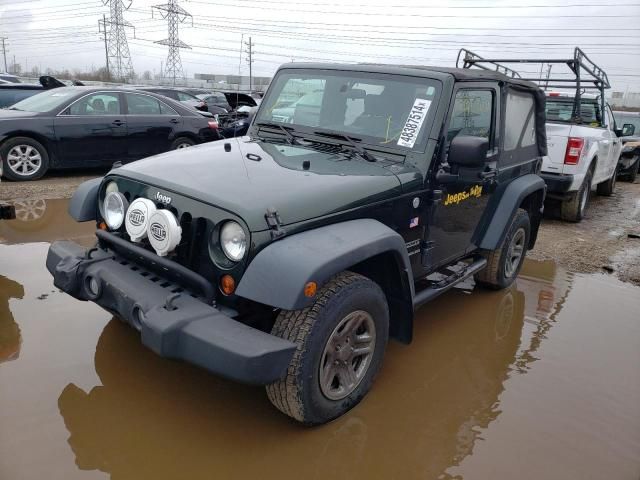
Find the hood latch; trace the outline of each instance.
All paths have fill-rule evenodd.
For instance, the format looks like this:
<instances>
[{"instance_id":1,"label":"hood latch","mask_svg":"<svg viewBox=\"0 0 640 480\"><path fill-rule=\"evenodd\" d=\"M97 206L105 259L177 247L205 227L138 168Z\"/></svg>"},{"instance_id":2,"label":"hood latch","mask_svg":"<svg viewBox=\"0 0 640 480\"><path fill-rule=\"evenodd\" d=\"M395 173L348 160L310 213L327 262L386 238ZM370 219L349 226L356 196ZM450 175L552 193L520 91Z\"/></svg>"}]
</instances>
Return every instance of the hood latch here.
<instances>
[{"instance_id":1,"label":"hood latch","mask_svg":"<svg viewBox=\"0 0 640 480\"><path fill-rule=\"evenodd\" d=\"M269 208L265 214L265 218L271 234L272 239L276 239L281 237L285 235L286 233L282 226L282 222L280 216L275 208Z\"/></svg>"}]
</instances>

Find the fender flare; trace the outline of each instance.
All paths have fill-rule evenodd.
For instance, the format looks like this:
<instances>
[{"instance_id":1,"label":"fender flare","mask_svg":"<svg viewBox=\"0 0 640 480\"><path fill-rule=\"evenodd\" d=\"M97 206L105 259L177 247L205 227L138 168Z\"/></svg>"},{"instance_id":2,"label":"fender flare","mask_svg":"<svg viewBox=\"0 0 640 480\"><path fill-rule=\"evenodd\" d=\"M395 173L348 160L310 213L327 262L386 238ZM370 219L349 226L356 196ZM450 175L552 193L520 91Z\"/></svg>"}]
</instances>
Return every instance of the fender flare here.
<instances>
[{"instance_id":1,"label":"fender flare","mask_svg":"<svg viewBox=\"0 0 640 480\"><path fill-rule=\"evenodd\" d=\"M487 250L494 250L498 248L507 232L514 214L527 196L537 191L546 192L546 186L544 180L539 176L535 174L528 174L514 180L507 185L498 203L493 212L490 222L481 238L479 244L479 248ZM539 208L543 208L544 193Z\"/></svg>"},{"instance_id":2,"label":"fender flare","mask_svg":"<svg viewBox=\"0 0 640 480\"><path fill-rule=\"evenodd\" d=\"M410 281L405 282L412 300L414 293L413 280L410 262L403 236L376 220L370 219L358 219L325 226L289 236L267 246L251 261L240 282L235 295L274 307L289 310L295 310L307 307L315 300L304 295L304 288L306 283L313 281L320 287L336 274L381 253L392 252L401 270Z\"/></svg>"},{"instance_id":3,"label":"fender flare","mask_svg":"<svg viewBox=\"0 0 640 480\"><path fill-rule=\"evenodd\" d=\"M68 212L70 216L79 222L83 222L92 220L96 220L98 205L98 191L103 179L104 178L97 178L82 182L74 193L69 203Z\"/></svg>"}]
</instances>

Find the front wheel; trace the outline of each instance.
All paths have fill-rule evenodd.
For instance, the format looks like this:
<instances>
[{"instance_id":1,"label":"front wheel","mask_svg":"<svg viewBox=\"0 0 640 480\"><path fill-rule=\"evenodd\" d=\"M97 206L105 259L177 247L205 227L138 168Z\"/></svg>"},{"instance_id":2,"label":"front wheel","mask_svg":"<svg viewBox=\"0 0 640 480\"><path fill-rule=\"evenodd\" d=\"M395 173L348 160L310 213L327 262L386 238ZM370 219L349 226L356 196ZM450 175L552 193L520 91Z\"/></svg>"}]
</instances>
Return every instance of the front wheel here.
<instances>
[{"instance_id":1,"label":"front wheel","mask_svg":"<svg viewBox=\"0 0 640 480\"><path fill-rule=\"evenodd\" d=\"M626 175L626 180L630 182L630 183L634 183L638 174L640 167L640 156L638 156Z\"/></svg>"},{"instance_id":2,"label":"front wheel","mask_svg":"<svg viewBox=\"0 0 640 480\"><path fill-rule=\"evenodd\" d=\"M487 266L481 271L475 275L476 282L481 286L496 290L505 288L511 285L517 276L522 266L526 253L529 242L530 234L530 219L527 211L523 209L518 209L513 219L506 235L498 249L483 253L487 261Z\"/></svg>"},{"instance_id":3,"label":"front wheel","mask_svg":"<svg viewBox=\"0 0 640 480\"><path fill-rule=\"evenodd\" d=\"M180 149L187 148L195 145L195 141L187 137L178 137L173 141L171 146L171 150L175 150Z\"/></svg>"},{"instance_id":4,"label":"front wheel","mask_svg":"<svg viewBox=\"0 0 640 480\"><path fill-rule=\"evenodd\" d=\"M320 290L313 305L304 309L292 311L281 311L271 332L298 345L284 378L266 387L268 397L274 406L287 415L304 424L311 425L326 423L342 415L359 403L369 390L381 366L388 337L389 313L385 295L376 283L361 275L346 271L337 275Z\"/></svg>"},{"instance_id":5,"label":"front wheel","mask_svg":"<svg viewBox=\"0 0 640 480\"><path fill-rule=\"evenodd\" d=\"M40 142L28 137L16 137L10 139L3 143L0 149L0 160L3 164L4 175L9 179L15 181L27 181L39 179L45 174L49 166L49 157L45 148Z\"/></svg>"},{"instance_id":6,"label":"front wheel","mask_svg":"<svg viewBox=\"0 0 640 480\"><path fill-rule=\"evenodd\" d=\"M617 175L617 167L612 176L607 180L597 185L597 191L598 195L611 196L614 192L616 183Z\"/></svg>"}]
</instances>

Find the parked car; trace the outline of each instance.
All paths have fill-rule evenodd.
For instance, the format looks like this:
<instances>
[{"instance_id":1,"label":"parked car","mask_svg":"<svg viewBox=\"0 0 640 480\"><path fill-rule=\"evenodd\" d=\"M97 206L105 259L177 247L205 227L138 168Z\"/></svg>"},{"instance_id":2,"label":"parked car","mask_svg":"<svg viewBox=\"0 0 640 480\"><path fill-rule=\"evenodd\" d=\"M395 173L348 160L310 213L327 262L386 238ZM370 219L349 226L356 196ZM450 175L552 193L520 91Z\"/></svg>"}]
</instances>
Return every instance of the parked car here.
<instances>
[{"instance_id":1,"label":"parked car","mask_svg":"<svg viewBox=\"0 0 640 480\"><path fill-rule=\"evenodd\" d=\"M0 108L5 108L36 94L49 89L67 86L67 85L54 77L50 76L41 76L39 79L39 84L15 83L14 82L0 83ZM74 81L70 84L82 86L82 82Z\"/></svg>"},{"instance_id":2,"label":"parked car","mask_svg":"<svg viewBox=\"0 0 640 480\"><path fill-rule=\"evenodd\" d=\"M289 123L293 122L297 110L300 112L304 111L304 115L312 115L319 119L319 114L323 95L323 91L313 92L303 95L297 100L287 106L274 108L272 114L274 119L281 122Z\"/></svg>"},{"instance_id":3,"label":"parked car","mask_svg":"<svg viewBox=\"0 0 640 480\"><path fill-rule=\"evenodd\" d=\"M256 107L259 103L252 97L245 93L226 91L217 91L200 94L197 97L207 102L208 105L213 105L224 109L228 112L234 111L244 106L247 107Z\"/></svg>"},{"instance_id":4,"label":"parked car","mask_svg":"<svg viewBox=\"0 0 640 480\"><path fill-rule=\"evenodd\" d=\"M547 197L560 201L560 217L567 221L578 222L582 219L593 187L597 187L598 194L610 196L615 188L617 166L622 144L618 137L623 133L616 126L610 107L605 103L605 92L610 86L606 72L591 61L581 49L576 46L572 58L558 59L528 59L524 58L495 60L483 58L463 48L458 56L458 62L462 61L465 67L496 68L513 76L533 81L546 89L562 89L558 91L547 92L546 107L546 130L548 153L542 160L541 175L547 186ZM553 75L548 78L536 77L534 73L519 73L506 65L513 64L522 65L534 65L534 72L548 65L555 66ZM595 89L596 93L587 93ZM566 70L557 72L562 67Z\"/></svg>"},{"instance_id":5,"label":"parked car","mask_svg":"<svg viewBox=\"0 0 640 480\"><path fill-rule=\"evenodd\" d=\"M515 281L528 249L534 247L543 208L544 182L538 175L540 158L546 154L543 93L536 85L497 73L446 68L387 65L287 64L278 70L249 130L250 140L230 139L125 165L79 187L69 206L75 221L98 222L98 246L88 255L82 246L69 242L54 242L45 261L57 287L76 298L95 302L139 330L142 343L161 356L184 360L235 380L266 386L267 395L276 408L303 424L323 424L347 412L367 394L380 368L389 336L405 343L411 342L415 309L474 275L478 286L504 290ZM290 124L273 118L274 106L293 92L321 84L325 94L317 116L296 115Z\"/></svg>"},{"instance_id":6,"label":"parked car","mask_svg":"<svg viewBox=\"0 0 640 480\"><path fill-rule=\"evenodd\" d=\"M0 110L0 157L3 164L5 177L12 180L34 180L41 177L49 169L104 166L119 162L125 163L155 154L186 147L220 138L217 121L203 117L197 112L165 97L148 92L122 88L62 87L45 91L17 103L8 109Z\"/></svg>"},{"instance_id":7,"label":"parked car","mask_svg":"<svg viewBox=\"0 0 640 480\"><path fill-rule=\"evenodd\" d=\"M21 83L19 78L13 74L5 73L0 72L0 83L15 83L13 84Z\"/></svg>"},{"instance_id":8,"label":"parked car","mask_svg":"<svg viewBox=\"0 0 640 480\"><path fill-rule=\"evenodd\" d=\"M196 110L214 113L225 113L221 111L210 110L206 102L192 94L176 88L162 87L141 87L140 90L150 92L170 98L183 103Z\"/></svg>"},{"instance_id":9,"label":"parked car","mask_svg":"<svg viewBox=\"0 0 640 480\"><path fill-rule=\"evenodd\" d=\"M561 201L560 210L561 218L568 221L578 222L582 219L588 202L592 186L596 186L598 195L611 195L615 187L618 159L623 146L618 136L620 132L616 130L614 118L608 105L604 106L606 112L602 112L598 96L583 94L580 101L580 118L573 117L574 93L550 92L547 97L546 109L547 121L547 136L549 155L544 159L541 174L547 184L549 197Z\"/></svg>"},{"instance_id":10,"label":"parked car","mask_svg":"<svg viewBox=\"0 0 640 480\"><path fill-rule=\"evenodd\" d=\"M251 121L257 110L257 107L243 106L229 114L223 115L218 115L218 119L220 132L223 137L228 138L243 136L247 134Z\"/></svg>"},{"instance_id":11,"label":"parked car","mask_svg":"<svg viewBox=\"0 0 640 480\"><path fill-rule=\"evenodd\" d=\"M633 183L637 177L640 166L640 112L630 112L614 111L613 114L616 120L617 126L622 126L622 135L621 140L623 145L619 161L618 170L618 175L623 178Z\"/></svg>"}]
</instances>

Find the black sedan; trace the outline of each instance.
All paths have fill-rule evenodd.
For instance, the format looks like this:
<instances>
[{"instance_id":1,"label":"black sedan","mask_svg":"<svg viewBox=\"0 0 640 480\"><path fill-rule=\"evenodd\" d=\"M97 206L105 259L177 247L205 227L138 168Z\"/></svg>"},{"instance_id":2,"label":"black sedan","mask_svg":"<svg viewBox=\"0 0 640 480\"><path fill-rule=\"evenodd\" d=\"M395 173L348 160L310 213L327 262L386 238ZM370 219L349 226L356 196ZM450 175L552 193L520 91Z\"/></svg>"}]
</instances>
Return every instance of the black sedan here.
<instances>
[{"instance_id":1,"label":"black sedan","mask_svg":"<svg viewBox=\"0 0 640 480\"><path fill-rule=\"evenodd\" d=\"M6 109L0 110L0 158L3 164L4 176L11 180L33 180L41 177L48 169L108 166L117 161L125 163L170 150L188 147L196 144L221 139L217 121L212 118L206 118L198 112L168 98L148 92L122 88L62 87L43 92L21 101Z\"/></svg>"}]
</instances>

